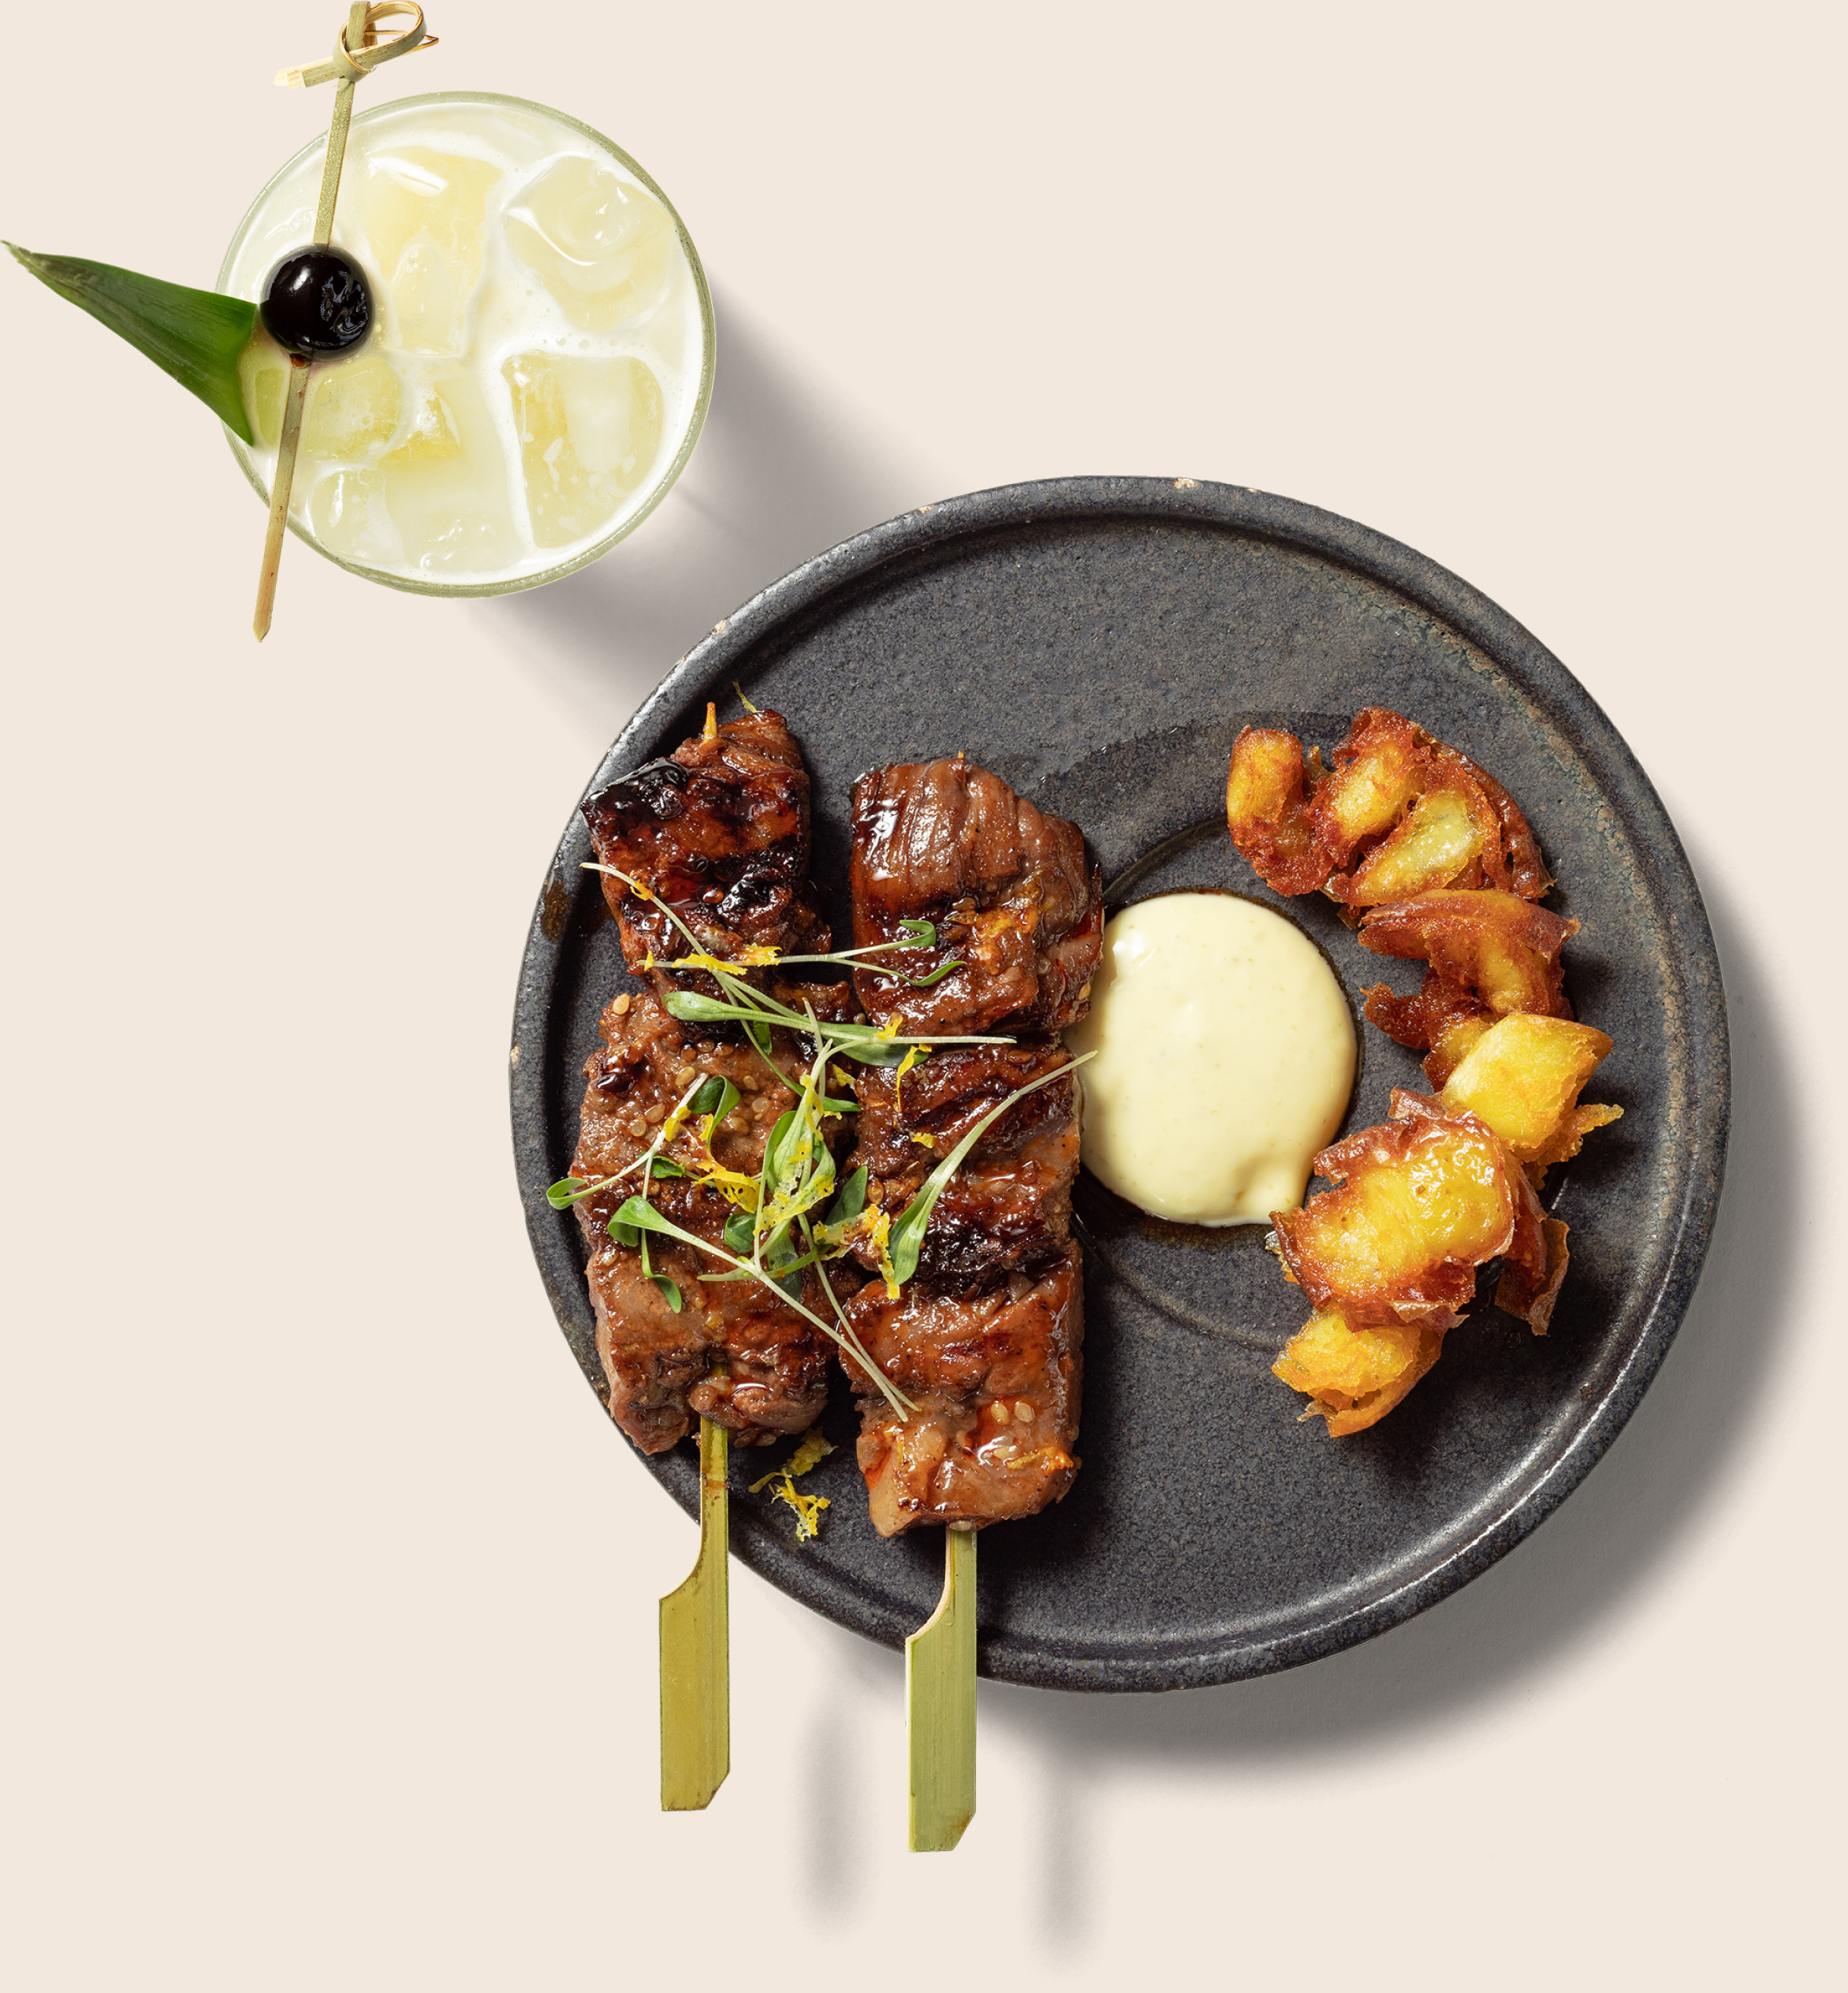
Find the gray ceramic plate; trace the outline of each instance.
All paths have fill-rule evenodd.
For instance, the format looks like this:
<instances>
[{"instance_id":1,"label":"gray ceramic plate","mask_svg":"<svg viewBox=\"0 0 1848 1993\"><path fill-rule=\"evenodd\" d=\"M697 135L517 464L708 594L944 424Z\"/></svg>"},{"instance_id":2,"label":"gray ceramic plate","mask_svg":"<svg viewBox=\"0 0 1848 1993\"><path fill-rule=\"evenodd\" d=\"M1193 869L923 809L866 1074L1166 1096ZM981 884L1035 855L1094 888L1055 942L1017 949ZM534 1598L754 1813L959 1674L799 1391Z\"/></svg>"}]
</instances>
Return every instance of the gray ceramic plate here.
<instances>
[{"instance_id":1,"label":"gray ceramic plate","mask_svg":"<svg viewBox=\"0 0 1848 1993\"><path fill-rule=\"evenodd\" d=\"M963 750L1085 831L1108 880L1135 896L1185 885L1228 888L1281 907L1322 944L1350 993L1382 976L1408 988L1416 967L1366 956L1320 900L1276 901L1229 846L1220 814L1229 749L1242 723L1285 725L1327 749L1362 704L1402 710L1488 768L1525 807L1561 885L1550 904L1584 922L1567 956L1574 1004L1616 1041L1591 1092L1626 1111L1548 1190L1571 1231L1572 1268L1547 1339L1480 1302L1429 1378L1377 1429L1332 1442L1267 1367L1304 1312L1253 1227L1216 1233L1146 1222L1086 1179L1076 1198L1087 1244L1083 1470L1067 1500L1042 1517L985 1532L980 1566L981 1667L993 1677L1062 1689L1149 1689L1207 1684L1297 1664L1373 1635L1444 1596L1515 1545L1577 1485L1623 1426L1660 1362L1693 1291L1720 1189L1729 1099L1725 1009L1716 959L1694 880L1656 792L1607 719L1566 669L1520 626L1463 583L1410 549L1326 512L1233 486L1085 478L979 493L900 517L820 557L754 599L674 669L618 739L591 786L670 750L733 685L788 717L815 777L815 869L844 929L848 792L865 768ZM623 969L574 810L542 892L523 961L515 1023L512 1105L520 1184L541 1275L587 1379L603 1394L576 1224L543 1200L572 1153L583 1061ZM783 1448L734 1466L733 1549L761 1575L840 1623L894 1646L929 1615L941 1582L938 1531L882 1542L866 1522L844 1387L825 1420L840 1449L804 1484L832 1498L820 1541L797 1548L788 1510L741 1491ZM1384 1119L1391 1086L1423 1083L1414 1059L1368 1026L1350 1129ZM640 1463L690 1512L697 1496L691 1447Z\"/></svg>"}]
</instances>

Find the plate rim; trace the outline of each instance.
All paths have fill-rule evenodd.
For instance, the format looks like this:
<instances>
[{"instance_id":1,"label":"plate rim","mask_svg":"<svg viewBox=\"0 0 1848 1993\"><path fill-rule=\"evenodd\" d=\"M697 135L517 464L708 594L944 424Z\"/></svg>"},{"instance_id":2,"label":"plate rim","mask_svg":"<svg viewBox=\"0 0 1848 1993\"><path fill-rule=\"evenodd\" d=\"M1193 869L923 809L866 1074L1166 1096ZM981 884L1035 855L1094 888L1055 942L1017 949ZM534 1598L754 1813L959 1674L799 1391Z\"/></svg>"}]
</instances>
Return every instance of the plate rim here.
<instances>
[{"instance_id":1,"label":"plate rim","mask_svg":"<svg viewBox=\"0 0 1848 1993\"><path fill-rule=\"evenodd\" d=\"M983 1674L1025 1685L1108 1692L1146 1692L1210 1686L1303 1664L1379 1635L1447 1597L1524 1540L1583 1481L1623 1429L1663 1363L1696 1290L1721 1198L1731 1104L1727 1011L1719 958L1692 866L1655 787L1610 719L1563 663L1483 593L1417 550L1337 513L1251 487L1187 478L1072 476L1000 486L921 506L868 529L814 557L756 594L673 664L624 725L585 786L586 796L620 771L639 743L676 710L710 695L763 640L900 561L933 549L946 559L956 541L1037 523L1121 517L1154 523L1196 523L1265 539L1354 571L1420 607L1513 677L1551 725L1566 736L1635 830L1634 859L1677 946L1686 1014L1682 1030L1694 1138L1665 1201L1669 1244L1633 1344L1559 1450L1511 1488L1512 1498L1485 1525L1399 1585L1287 1632L1147 1657L1061 1654L1054 1667L983 1641L978 1662ZM560 1326L570 1339L565 1299L549 1259L559 1219L547 1204L543 1058L520 1056L543 1041L562 936L547 933L554 896L576 865L582 821L575 807L547 867L522 954L509 1068L516 1171L534 1256ZM911 1631L836 1574L831 1586L817 1582L824 1567L758 1530L733 1529L732 1553L777 1588L842 1626L894 1647ZM688 1514L697 1513L697 1471L676 1473L679 1451L639 1458Z\"/></svg>"}]
</instances>

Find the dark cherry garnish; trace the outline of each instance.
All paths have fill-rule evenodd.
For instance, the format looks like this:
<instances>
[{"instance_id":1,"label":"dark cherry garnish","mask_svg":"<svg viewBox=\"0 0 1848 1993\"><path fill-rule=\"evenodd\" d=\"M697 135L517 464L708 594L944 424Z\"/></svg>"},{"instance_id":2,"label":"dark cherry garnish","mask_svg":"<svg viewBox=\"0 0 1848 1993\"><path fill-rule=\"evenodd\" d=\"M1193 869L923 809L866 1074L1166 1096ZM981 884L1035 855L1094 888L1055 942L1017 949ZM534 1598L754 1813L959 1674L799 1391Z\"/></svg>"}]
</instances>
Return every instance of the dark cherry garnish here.
<instances>
[{"instance_id":1,"label":"dark cherry garnish","mask_svg":"<svg viewBox=\"0 0 1848 1993\"><path fill-rule=\"evenodd\" d=\"M289 352L306 356L348 351L364 338L371 322L371 301L367 281L356 263L332 248L315 247L293 254L282 261L272 274L260 307L263 323L273 337Z\"/></svg>"}]
</instances>

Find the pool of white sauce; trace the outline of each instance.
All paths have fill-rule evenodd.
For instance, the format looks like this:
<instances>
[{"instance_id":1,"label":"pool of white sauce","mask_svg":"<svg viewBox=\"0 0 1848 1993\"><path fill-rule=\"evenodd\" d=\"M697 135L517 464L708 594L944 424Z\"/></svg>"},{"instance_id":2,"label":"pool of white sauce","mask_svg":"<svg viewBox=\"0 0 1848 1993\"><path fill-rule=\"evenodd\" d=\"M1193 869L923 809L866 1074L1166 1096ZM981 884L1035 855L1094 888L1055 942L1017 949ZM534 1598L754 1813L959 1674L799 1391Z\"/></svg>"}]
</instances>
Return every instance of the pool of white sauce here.
<instances>
[{"instance_id":1,"label":"pool of white sauce","mask_svg":"<svg viewBox=\"0 0 1848 1993\"><path fill-rule=\"evenodd\" d=\"M1084 1068L1083 1164L1111 1190L1154 1216L1213 1227L1266 1221L1272 1212L1300 1205L1313 1157L1338 1129L1353 1086L1356 1054L1352 1019L1343 991L1317 947L1286 918L1252 902L1215 892L1177 892L1131 905L1108 924L1089 1018L1065 1035L1073 1052L1098 1053Z\"/></svg>"}]
</instances>

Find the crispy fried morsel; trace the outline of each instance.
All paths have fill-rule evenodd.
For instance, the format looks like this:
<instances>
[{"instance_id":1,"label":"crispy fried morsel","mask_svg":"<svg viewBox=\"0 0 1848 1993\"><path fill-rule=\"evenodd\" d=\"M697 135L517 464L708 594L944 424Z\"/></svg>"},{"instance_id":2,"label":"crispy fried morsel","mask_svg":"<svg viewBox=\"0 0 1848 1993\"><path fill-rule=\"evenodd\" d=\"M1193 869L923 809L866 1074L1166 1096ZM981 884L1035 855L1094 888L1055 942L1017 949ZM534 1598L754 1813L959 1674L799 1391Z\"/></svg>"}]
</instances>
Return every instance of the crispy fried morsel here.
<instances>
[{"instance_id":1,"label":"crispy fried morsel","mask_svg":"<svg viewBox=\"0 0 1848 1993\"><path fill-rule=\"evenodd\" d=\"M688 949L658 902L665 901L700 940L706 952L728 959L748 946L769 946L786 952L825 952L830 939L807 869L810 848L810 780L799 748L781 714L767 710L721 725L712 736L695 736L666 758L647 764L587 798L582 807L598 859L646 882L658 900L638 900L619 880L604 876L605 898L618 922L624 958L631 970L641 974L649 956L662 963ZM657 970L664 993L673 983Z\"/></svg>"},{"instance_id":2,"label":"crispy fried morsel","mask_svg":"<svg viewBox=\"0 0 1848 1993\"><path fill-rule=\"evenodd\" d=\"M1560 950L1580 926L1508 892L1493 890L1431 891L1367 911L1358 937L1362 945L1380 955L1425 960L1439 982L1434 989L1431 976L1417 1000L1393 999L1367 1005L1367 1015L1401 1042L1429 1046L1436 1036L1407 1036L1421 1019L1410 1005L1421 1004L1434 1019L1441 1004L1446 1026L1462 1015L1442 985L1474 998L1492 1017L1522 1011L1570 1019L1571 1009L1563 994Z\"/></svg>"},{"instance_id":3,"label":"crispy fried morsel","mask_svg":"<svg viewBox=\"0 0 1848 1993\"><path fill-rule=\"evenodd\" d=\"M1486 1005L1433 969L1428 969L1418 991L1409 996L1397 996L1384 982L1364 990L1364 1015L1395 1041L1416 1049L1429 1049L1423 1068L1433 1088L1442 1087L1456 1066L1495 1021Z\"/></svg>"},{"instance_id":4,"label":"crispy fried morsel","mask_svg":"<svg viewBox=\"0 0 1848 1993\"><path fill-rule=\"evenodd\" d=\"M1437 1361L1445 1333L1458 1318L1439 1314L1417 1322L1351 1330L1337 1310L1317 1312L1291 1340L1272 1367L1273 1375L1313 1400L1305 1417L1318 1414L1325 1417L1330 1436L1342 1436L1367 1429L1397 1405Z\"/></svg>"},{"instance_id":5,"label":"crispy fried morsel","mask_svg":"<svg viewBox=\"0 0 1848 1993\"><path fill-rule=\"evenodd\" d=\"M1232 752L1227 788L1227 814L1232 842L1265 881L1283 896L1297 896L1317 888L1328 874L1329 866L1317 844L1310 795L1323 778L1318 750L1305 760L1301 742L1290 732L1246 727L1240 732Z\"/></svg>"},{"instance_id":6,"label":"crispy fried morsel","mask_svg":"<svg viewBox=\"0 0 1848 1993\"><path fill-rule=\"evenodd\" d=\"M1474 1114L1495 1133L1516 1160L1525 1164L1560 1162L1577 1153L1585 1134L1621 1116L1620 1108L1576 1105L1580 1090L1611 1049L1611 1039L1592 1027L1553 1017L1517 1015L1500 1019L1470 1049L1444 1084L1440 1097L1447 1109Z\"/></svg>"},{"instance_id":7,"label":"crispy fried morsel","mask_svg":"<svg viewBox=\"0 0 1848 1993\"><path fill-rule=\"evenodd\" d=\"M1496 1306L1503 1311L1528 1322L1536 1335L1544 1335L1570 1260L1567 1243L1568 1228L1562 1220L1541 1213L1538 1218L1544 1257L1537 1270L1532 1259L1519 1261L1511 1254L1505 1261L1495 1296Z\"/></svg>"},{"instance_id":8,"label":"crispy fried morsel","mask_svg":"<svg viewBox=\"0 0 1848 1993\"><path fill-rule=\"evenodd\" d=\"M576 1209L591 1251L587 1274L613 1417L644 1451L661 1451L685 1435L699 1414L710 1417L751 1440L764 1433L804 1430L825 1403L829 1346L818 1329L758 1283L702 1281L720 1265L713 1257L656 1235L650 1239L651 1268L673 1280L684 1300L678 1313L642 1272L640 1254L608 1238L607 1221L626 1197L641 1187L639 1172L581 1201ZM696 1079L714 1075L732 1080L742 1098L714 1135L715 1160L728 1169L754 1176L769 1130L795 1095L748 1046L702 1038L669 1016L651 994L616 998L599 1020L605 1048L591 1057L572 1175L598 1183L636 1162ZM681 1177L654 1180L648 1194L664 1214L698 1236L718 1243L732 1207L720 1193ZM799 1055L780 1033L772 1050L784 1072L798 1070Z\"/></svg>"},{"instance_id":9,"label":"crispy fried morsel","mask_svg":"<svg viewBox=\"0 0 1848 1993\"><path fill-rule=\"evenodd\" d=\"M1004 1285L974 1298L952 1298L913 1281L891 1301L881 1281L872 1279L845 1305L847 1315L872 1357L918 1406L906 1422L900 1423L855 1364L844 1365L861 1396L863 1423L857 1450L875 1529L889 1537L922 1522L986 1522L1032 1514L1064 1495L1076 1473L1083 1304L1080 1254L1075 1244L1037 1282L1016 1274Z\"/></svg>"},{"instance_id":10,"label":"crispy fried morsel","mask_svg":"<svg viewBox=\"0 0 1848 1993\"><path fill-rule=\"evenodd\" d=\"M1526 818L1505 790L1476 764L1404 717L1384 708L1366 708L1357 715L1347 737L1335 751L1335 767L1317 793L1313 810L1317 843L1331 873L1326 891L1348 904L1373 905L1444 887L1505 890L1530 900L1541 898L1552 884Z\"/></svg>"},{"instance_id":11,"label":"crispy fried morsel","mask_svg":"<svg viewBox=\"0 0 1848 1993\"><path fill-rule=\"evenodd\" d=\"M960 758L885 767L861 776L853 791L851 885L855 947L898 941L904 920L931 920L937 929L936 946L896 956L894 972L856 967L855 978L865 1012L881 1026L896 1015L907 1035L1056 1032L1087 1014L1090 982L1101 959L1103 922L1100 875L1086 863L1082 834L1075 824L1044 814L993 773ZM953 959L960 965L926 989L913 984Z\"/></svg>"},{"instance_id":12,"label":"crispy fried morsel","mask_svg":"<svg viewBox=\"0 0 1848 1993\"><path fill-rule=\"evenodd\" d=\"M1313 802L1316 836L1329 873L1350 866L1356 853L1379 842L1401 821L1425 786L1425 769L1418 753L1420 728L1388 709L1370 707L1357 713L1345 739L1333 751L1333 766L1317 791Z\"/></svg>"},{"instance_id":13,"label":"crispy fried morsel","mask_svg":"<svg viewBox=\"0 0 1848 1993\"><path fill-rule=\"evenodd\" d=\"M1337 1311L1354 1329L1418 1321L1460 1309L1474 1296L1476 1268L1488 1259L1511 1252L1530 1261L1544 1251L1537 1236L1538 1205L1526 1180L1489 1131L1471 1116L1452 1114L1429 1097L1395 1090L1390 1123L1360 1131L1316 1157L1312 1168L1338 1186L1311 1197L1300 1210L1272 1214L1277 1248L1291 1278L1302 1286L1317 1311Z\"/></svg>"},{"instance_id":14,"label":"crispy fried morsel","mask_svg":"<svg viewBox=\"0 0 1848 1993\"><path fill-rule=\"evenodd\" d=\"M928 1284L963 1292L1016 1271L1037 1276L1061 1259L1069 1234L1071 1189L1077 1172L1079 1134L1075 1078L1043 1087L1012 1108L985 1132L937 1199L922 1240L917 1275ZM851 1165L868 1168L870 1198L896 1220L931 1171L981 1119L1012 1093L1069 1063L1069 1056L1058 1041L1026 1037L1012 1045L944 1049L900 1076L896 1068L863 1068L857 1082L861 1105ZM868 1239L855 1249L869 1272L877 1265L878 1247Z\"/></svg>"}]
</instances>

